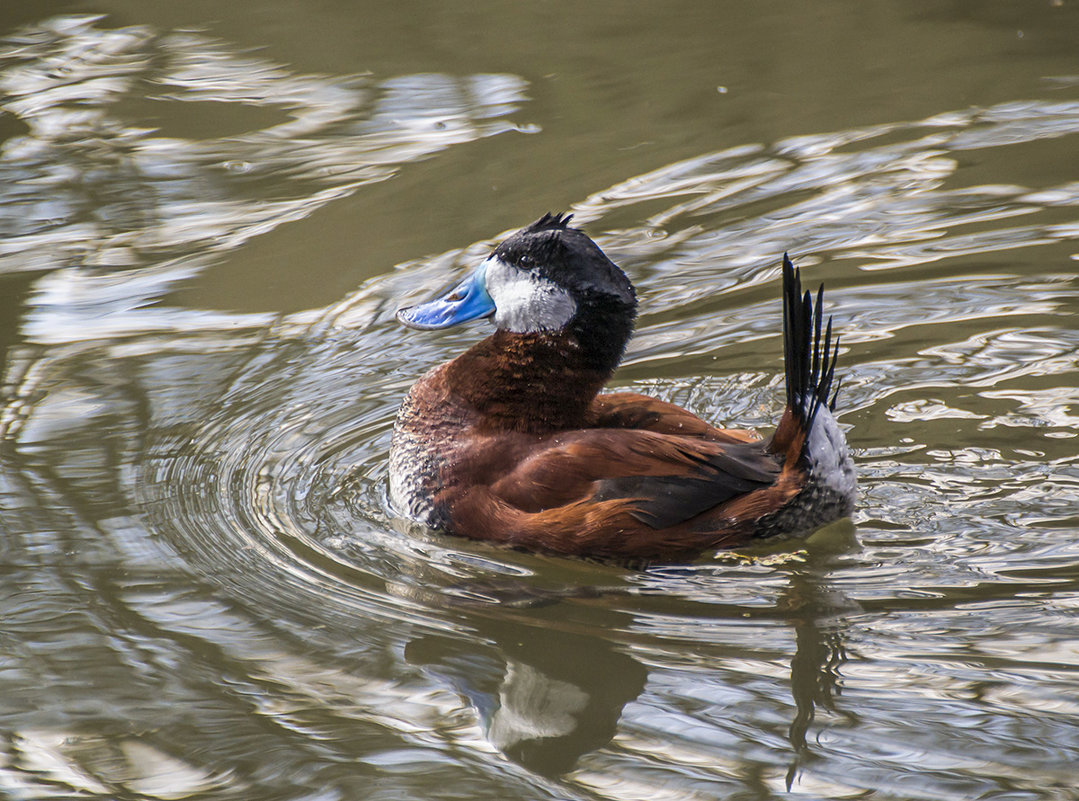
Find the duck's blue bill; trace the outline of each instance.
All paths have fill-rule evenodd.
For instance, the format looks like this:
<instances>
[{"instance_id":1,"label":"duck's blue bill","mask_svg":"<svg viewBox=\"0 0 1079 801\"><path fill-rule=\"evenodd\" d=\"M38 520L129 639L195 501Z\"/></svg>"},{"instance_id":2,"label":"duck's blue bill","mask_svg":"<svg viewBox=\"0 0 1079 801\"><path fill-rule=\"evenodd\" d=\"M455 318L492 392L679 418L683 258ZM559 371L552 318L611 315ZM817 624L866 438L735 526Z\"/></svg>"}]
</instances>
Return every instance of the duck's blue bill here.
<instances>
[{"instance_id":1,"label":"duck's blue bill","mask_svg":"<svg viewBox=\"0 0 1079 801\"><path fill-rule=\"evenodd\" d=\"M400 309L396 315L398 320L407 326L418 329L441 329L490 315L495 311L495 305L485 287L486 264L481 264L472 274L443 297L421 304Z\"/></svg>"}]
</instances>

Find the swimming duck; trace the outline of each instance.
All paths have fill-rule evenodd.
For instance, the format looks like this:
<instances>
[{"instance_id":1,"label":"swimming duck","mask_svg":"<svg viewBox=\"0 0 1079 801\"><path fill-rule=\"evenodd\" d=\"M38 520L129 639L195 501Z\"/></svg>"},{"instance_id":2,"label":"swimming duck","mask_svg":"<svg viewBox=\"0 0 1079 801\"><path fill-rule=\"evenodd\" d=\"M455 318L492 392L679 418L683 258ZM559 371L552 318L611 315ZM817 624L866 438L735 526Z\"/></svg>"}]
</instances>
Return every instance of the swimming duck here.
<instances>
[{"instance_id":1,"label":"swimming duck","mask_svg":"<svg viewBox=\"0 0 1079 801\"><path fill-rule=\"evenodd\" d=\"M784 254L782 269L786 407L773 436L763 440L750 431L718 428L673 404L632 392L600 393L621 360L636 318L637 297L630 280L584 232L570 225L571 216L548 214L501 242L470 276L440 299L398 310L397 319L415 329L439 329L490 316L496 331L460 355L423 375L404 399L395 424L390 453L390 501L406 516L445 533L541 552L627 562L689 561L710 550L739 546L758 538L807 533L852 512L856 474L843 433L833 416L835 393L831 397L838 337L833 342L830 317L822 335L822 293L802 295L799 272Z\"/></svg>"}]
</instances>

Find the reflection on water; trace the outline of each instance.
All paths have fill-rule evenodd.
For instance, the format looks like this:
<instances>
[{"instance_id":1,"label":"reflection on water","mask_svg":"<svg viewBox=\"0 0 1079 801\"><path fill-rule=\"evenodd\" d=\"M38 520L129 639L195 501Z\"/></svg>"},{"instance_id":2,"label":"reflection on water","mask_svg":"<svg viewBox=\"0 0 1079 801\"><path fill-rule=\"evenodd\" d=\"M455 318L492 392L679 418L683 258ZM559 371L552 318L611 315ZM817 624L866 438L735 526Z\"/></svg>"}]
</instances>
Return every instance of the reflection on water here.
<instances>
[{"instance_id":1,"label":"reflection on water","mask_svg":"<svg viewBox=\"0 0 1079 801\"><path fill-rule=\"evenodd\" d=\"M483 631L494 643L488 648L446 637L426 637L409 643L404 653L410 664L424 665L431 674L456 691L474 707L487 740L513 760L542 775L558 776L571 770L580 756L608 744L615 735L624 704L636 699L645 686L647 673L643 666L602 637L566 631L555 615L520 618L505 616L489 620Z\"/></svg>"},{"instance_id":2,"label":"reflection on water","mask_svg":"<svg viewBox=\"0 0 1079 801\"><path fill-rule=\"evenodd\" d=\"M142 26L103 28L96 17L61 17L9 37L0 50L0 107L25 125L25 132L4 141L0 166L0 200L6 211L1 223L0 271L148 265L171 257L230 251L250 238L307 215L362 186L390 178L401 165L481 137L520 128L503 119L524 101L525 81L510 75L411 75L381 80L296 74L271 61L235 51L226 44L195 33L161 33ZM174 119L197 119L198 129L185 138L168 135ZM173 281L188 277L188 270L180 269Z\"/></svg>"},{"instance_id":3,"label":"reflection on water","mask_svg":"<svg viewBox=\"0 0 1079 801\"><path fill-rule=\"evenodd\" d=\"M583 200L573 210L639 285L644 315L618 383L675 401L720 421L766 428L779 411L776 263L785 248L828 284L831 307L844 334L842 413L864 477L856 527L839 523L801 545L640 572L504 551L436 536L395 519L385 504L385 457L397 401L420 373L477 338L478 329L404 337L391 312L454 278L490 241L404 264L328 307L285 317L172 308L160 299L244 242L455 145L517 128L505 119L524 102L524 81L509 75L307 76L209 37L63 16L8 37L0 64L1 106L23 126L2 145L0 270L31 274L4 362L0 486L4 603L0 791L14 797L459 798L767 798L795 792L818 798L1068 797L1079 746L1074 615L1079 599L1079 475L1075 447L1079 376L1079 290L1073 270L1079 184L1058 170L994 181L1023 148L1054 164L1075 148L1079 103L1030 101L941 113L929 119L726 149L644 172Z\"/></svg>"}]
</instances>

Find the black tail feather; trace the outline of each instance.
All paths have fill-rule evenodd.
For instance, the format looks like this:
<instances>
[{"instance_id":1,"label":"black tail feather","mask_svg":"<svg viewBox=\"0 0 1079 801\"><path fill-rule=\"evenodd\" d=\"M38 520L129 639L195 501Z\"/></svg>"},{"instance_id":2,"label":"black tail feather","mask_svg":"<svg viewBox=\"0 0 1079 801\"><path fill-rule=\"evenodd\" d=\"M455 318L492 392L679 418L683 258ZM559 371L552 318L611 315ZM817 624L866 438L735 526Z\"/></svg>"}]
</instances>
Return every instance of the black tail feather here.
<instances>
[{"instance_id":1,"label":"black tail feather","mask_svg":"<svg viewBox=\"0 0 1079 801\"><path fill-rule=\"evenodd\" d=\"M805 432L809 433L821 405L834 410L839 388L837 381L834 394L829 398L834 376L840 336L832 337L832 322L829 316L822 338L823 316L822 312L823 284L817 291L815 304L810 291L802 292L799 270L793 266L788 256L784 254L783 269L784 347L787 404L799 419Z\"/></svg>"},{"instance_id":2,"label":"black tail feather","mask_svg":"<svg viewBox=\"0 0 1079 801\"><path fill-rule=\"evenodd\" d=\"M829 410L834 412L836 407L836 403L838 396L840 387L842 386L842 378L835 381L835 388L830 402L829 403ZM838 350L838 345L839 339L837 336L835 343L836 350Z\"/></svg>"}]
</instances>

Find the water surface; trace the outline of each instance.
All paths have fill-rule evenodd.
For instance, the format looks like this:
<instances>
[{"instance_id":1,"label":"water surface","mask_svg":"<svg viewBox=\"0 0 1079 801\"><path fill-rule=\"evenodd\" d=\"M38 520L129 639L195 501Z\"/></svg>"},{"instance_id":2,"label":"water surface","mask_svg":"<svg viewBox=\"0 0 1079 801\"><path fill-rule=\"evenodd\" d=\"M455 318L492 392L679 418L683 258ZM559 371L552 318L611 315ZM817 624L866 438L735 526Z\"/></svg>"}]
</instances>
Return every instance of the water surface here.
<instances>
[{"instance_id":1,"label":"water surface","mask_svg":"<svg viewBox=\"0 0 1079 801\"><path fill-rule=\"evenodd\" d=\"M4 399L0 414L0 794L10 797L349 799L1074 798L1079 749L1079 458L1079 222L1078 14L1071 4L889 2L870 7L714 4L380 5L267 2L245 9L102 0L0 10L0 341ZM642 571L517 553L437 536L395 518L386 501L386 453L396 405L416 377L485 334L484 324L442 333L403 332L392 313L450 283L508 230L566 208L632 276L643 302L639 329L613 385L671 399L720 424L769 428L781 410L778 256L788 249L825 295L843 338L841 412L862 478L857 514L807 540Z\"/></svg>"}]
</instances>

